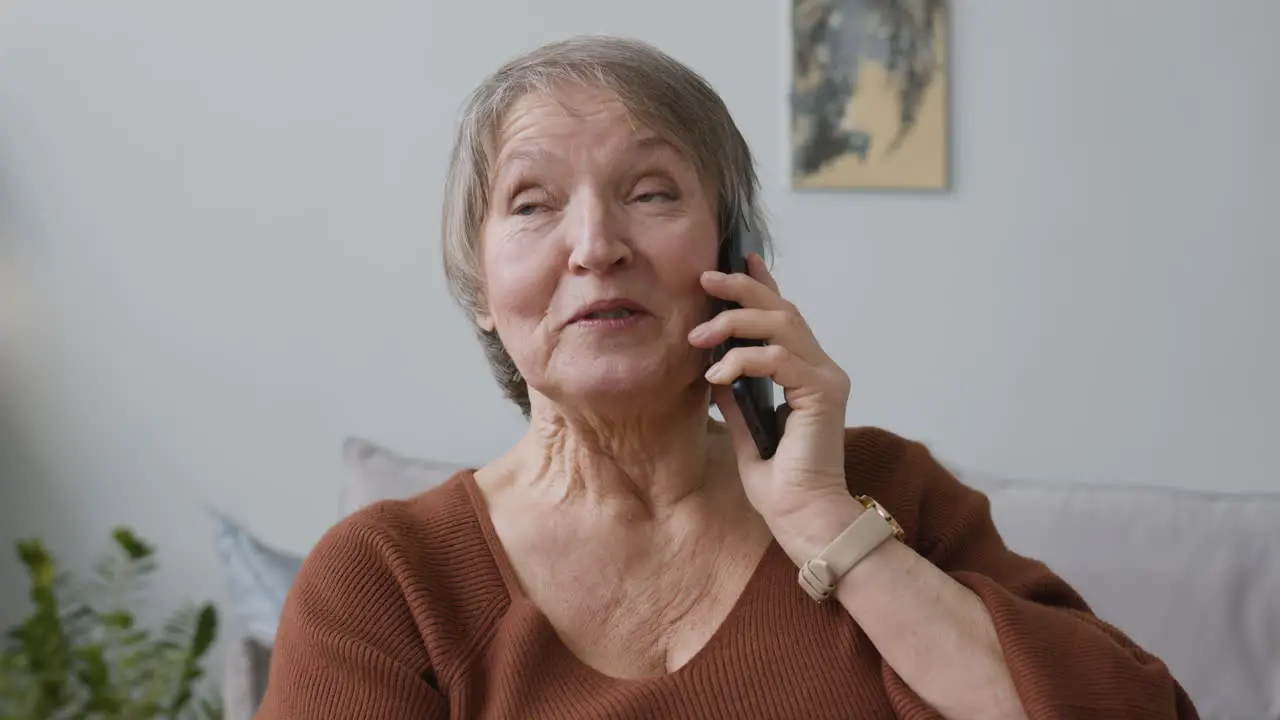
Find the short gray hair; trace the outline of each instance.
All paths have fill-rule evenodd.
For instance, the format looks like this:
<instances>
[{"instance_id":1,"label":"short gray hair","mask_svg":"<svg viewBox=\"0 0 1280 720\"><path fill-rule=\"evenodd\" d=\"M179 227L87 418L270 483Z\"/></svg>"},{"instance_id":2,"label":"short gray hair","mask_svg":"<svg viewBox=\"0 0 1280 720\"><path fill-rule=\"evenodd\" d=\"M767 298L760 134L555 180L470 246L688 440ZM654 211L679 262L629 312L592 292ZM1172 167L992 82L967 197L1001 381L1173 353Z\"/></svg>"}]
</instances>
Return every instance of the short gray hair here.
<instances>
[{"instance_id":1,"label":"short gray hair","mask_svg":"<svg viewBox=\"0 0 1280 720\"><path fill-rule=\"evenodd\" d=\"M478 247L481 230L487 213L500 125L511 106L530 93L554 94L567 85L593 87L612 92L636 121L672 142L696 168L698 175L715 189L722 239L740 213L763 238L767 257L772 245L758 195L759 183L752 154L721 98L706 80L685 65L647 43L632 39L601 35L585 35L547 44L507 62L478 86L464 107L449 167L443 207L443 258L450 293L472 320L487 310ZM530 411L528 387L496 332L477 328L484 350L504 395L516 403L528 418Z\"/></svg>"}]
</instances>

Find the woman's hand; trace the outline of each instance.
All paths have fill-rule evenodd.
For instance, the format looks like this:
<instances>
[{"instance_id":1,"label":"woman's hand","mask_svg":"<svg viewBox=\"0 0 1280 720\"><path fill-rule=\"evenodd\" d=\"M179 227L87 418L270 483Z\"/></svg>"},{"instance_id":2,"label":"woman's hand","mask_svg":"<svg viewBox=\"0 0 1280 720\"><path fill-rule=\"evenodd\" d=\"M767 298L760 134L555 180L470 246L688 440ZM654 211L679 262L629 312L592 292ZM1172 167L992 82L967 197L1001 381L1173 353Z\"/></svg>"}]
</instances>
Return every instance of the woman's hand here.
<instances>
[{"instance_id":1,"label":"woman's hand","mask_svg":"<svg viewBox=\"0 0 1280 720\"><path fill-rule=\"evenodd\" d=\"M844 529L863 508L849 493L846 482L844 449L845 415L851 385L848 375L825 353L797 308L779 294L777 285L759 255L748 257L748 275L706 272L700 282L711 296L738 303L742 308L724 311L691 331L689 338L693 346L709 349L731 337L765 341L767 345L734 348L705 373L713 388L713 397L729 427L736 450L740 475L750 501L770 526L780 544L799 564L810 558ZM786 426L775 454L769 461L761 460L729 385L740 376L769 377L784 389L786 403L777 420Z\"/></svg>"}]
</instances>

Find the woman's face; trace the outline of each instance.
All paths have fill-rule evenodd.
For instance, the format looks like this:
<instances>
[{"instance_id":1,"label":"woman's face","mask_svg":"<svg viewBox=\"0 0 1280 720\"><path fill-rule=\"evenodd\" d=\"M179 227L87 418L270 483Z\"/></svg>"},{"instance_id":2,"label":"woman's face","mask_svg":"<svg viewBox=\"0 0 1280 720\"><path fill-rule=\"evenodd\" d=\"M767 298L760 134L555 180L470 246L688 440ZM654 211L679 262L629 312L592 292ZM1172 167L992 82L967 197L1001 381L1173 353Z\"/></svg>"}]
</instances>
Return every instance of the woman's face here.
<instances>
[{"instance_id":1,"label":"woman's face","mask_svg":"<svg viewBox=\"0 0 1280 720\"><path fill-rule=\"evenodd\" d=\"M482 327L496 330L531 389L560 402L615 402L661 399L654 394L682 392L700 380L706 357L686 340L688 332L707 317L711 303L698 282L701 272L715 268L718 234L714 198L693 167L675 148L633 121L611 92L582 88L566 90L554 98L539 94L528 95L512 108L501 127L488 211L481 237L487 313L478 319Z\"/></svg>"}]
</instances>

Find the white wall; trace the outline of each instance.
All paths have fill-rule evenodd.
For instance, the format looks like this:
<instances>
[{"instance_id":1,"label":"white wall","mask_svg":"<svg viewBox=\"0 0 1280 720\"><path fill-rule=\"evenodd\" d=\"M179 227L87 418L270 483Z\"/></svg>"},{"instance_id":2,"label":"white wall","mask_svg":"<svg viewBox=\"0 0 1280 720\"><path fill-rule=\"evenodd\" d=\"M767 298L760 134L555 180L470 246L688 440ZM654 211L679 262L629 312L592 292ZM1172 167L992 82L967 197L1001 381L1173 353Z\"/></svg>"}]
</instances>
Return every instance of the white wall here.
<instances>
[{"instance_id":1,"label":"white wall","mask_svg":"<svg viewBox=\"0 0 1280 720\"><path fill-rule=\"evenodd\" d=\"M480 463L517 437L524 421L499 397L465 324L447 300L438 261L438 207L454 112L480 77L517 50L580 31L618 31L651 40L703 72L720 89L758 153L782 249L780 280L855 380L850 421L879 424L926 441L951 461L988 472L1036 479L1280 491L1273 448L1280 417L1277 202L1280 197L1279 3L1269 0L1197 0L959 1L954 36L954 191L948 194L793 193L786 186L787 3L667 0L628 4L581 0L458 2L335 1L19 0L7 3L0 24L0 435L0 622L13 618L21 594L9 544L14 537L42 533L75 566L101 550L109 526L129 522L160 545L165 568L158 598L163 605L222 594L203 504L226 507L280 546L304 551L335 518L339 442L355 432L410 452Z\"/></svg>"}]
</instances>

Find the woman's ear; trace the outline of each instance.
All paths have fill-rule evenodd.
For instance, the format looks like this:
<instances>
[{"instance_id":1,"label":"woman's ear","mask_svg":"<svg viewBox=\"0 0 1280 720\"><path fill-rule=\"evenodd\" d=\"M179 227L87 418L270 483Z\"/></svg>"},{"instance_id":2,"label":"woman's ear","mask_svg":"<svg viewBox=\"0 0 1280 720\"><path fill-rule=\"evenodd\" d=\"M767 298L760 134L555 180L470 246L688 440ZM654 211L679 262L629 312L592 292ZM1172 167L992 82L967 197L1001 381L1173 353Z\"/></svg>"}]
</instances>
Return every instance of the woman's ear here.
<instances>
[{"instance_id":1,"label":"woman's ear","mask_svg":"<svg viewBox=\"0 0 1280 720\"><path fill-rule=\"evenodd\" d=\"M495 330L496 326L492 316L487 313L479 312L474 315L474 320L477 326L484 332L492 332Z\"/></svg>"}]
</instances>

